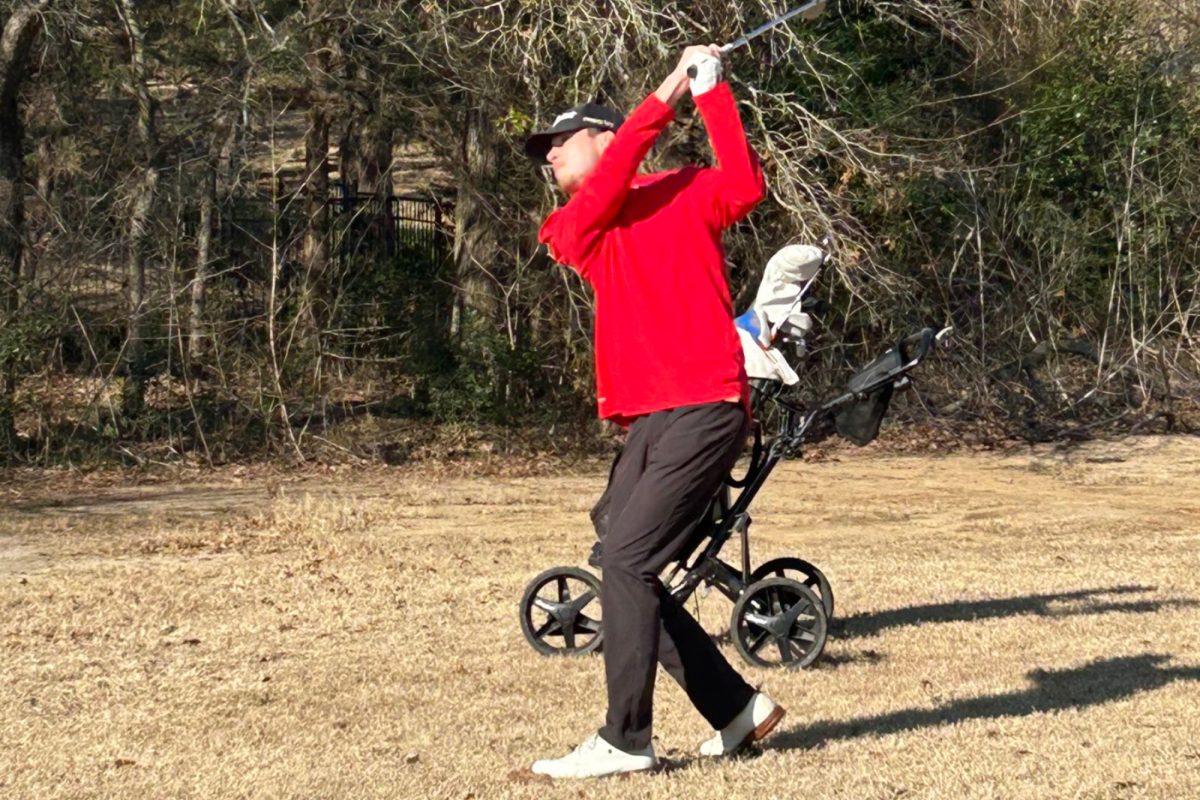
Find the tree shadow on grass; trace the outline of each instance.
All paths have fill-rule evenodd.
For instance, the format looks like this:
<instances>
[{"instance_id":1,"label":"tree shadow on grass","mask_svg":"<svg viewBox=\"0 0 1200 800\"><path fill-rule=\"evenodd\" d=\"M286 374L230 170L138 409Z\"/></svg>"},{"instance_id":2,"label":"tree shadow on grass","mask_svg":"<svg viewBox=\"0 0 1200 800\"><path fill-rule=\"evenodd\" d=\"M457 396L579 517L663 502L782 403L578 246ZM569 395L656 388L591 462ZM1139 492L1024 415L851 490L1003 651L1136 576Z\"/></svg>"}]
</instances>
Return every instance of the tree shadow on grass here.
<instances>
[{"instance_id":1,"label":"tree shadow on grass","mask_svg":"<svg viewBox=\"0 0 1200 800\"><path fill-rule=\"evenodd\" d=\"M838 641L875 636L888 629L912 625L996 619L1021 616L1066 617L1115 613L1144 614L1174 608L1200 608L1200 601L1180 598L1160 599L1119 600L1115 596L1153 592L1157 587L1141 585L1118 585L1118 586L973 601L955 601L860 613L845 619L835 618L829 625L829 639ZM815 669L835 669L846 665L877 664L887 658L875 649L824 655L811 667ZM730 631L726 629L710 636L719 645L732 644Z\"/></svg>"},{"instance_id":2,"label":"tree shadow on grass","mask_svg":"<svg viewBox=\"0 0 1200 800\"><path fill-rule=\"evenodd\" d=\"M1152 600L1114 600L1112 596L1144 593L1156 590L1154 586L1122 585L1111 587L973 601L955 601L862 613L833 622L830 633L838 638L870 637L890 628L929 623L943 623L1023 616L1063 617L1114 613L1149 613L1168 608L1200 606L1200 602L1186 599Z\"/></svg>"},{"instance_id":3,"label":"tree shadow on grass","mask_svg":"<svg viewBox=\"0 0 1200 800\"><path fill-rule=\"evenodd\" d=\"M812 749L830 741L851 739L864 736L882 735L948 725L965 720L1026 716L1042 712L1083 708L1126 699L1138 694L1158 689L1178 681L1200 681L1200 667L1164 667L1170 656L1149 653L1140 655L1097 660L1080 667L1061 670L1034 670L1027 674L1035 685L1027 690L954 701L934 708L911 709L842 721L822 721L788 730L766 741L768 749Z\"/></svg>"},{"instance_id":4,"label":"tree shadow on grass","mask_svg":"<svg viewBox=\"0 0 1200 800\"><path fill-rule=\"evenodd\" d=\"M254 507L271 496L265 486L234 487L218 485L195 485L178 488L163 488L147 487L140 490L117 490L65 496L48 497L4 506L4 510L29 515L45 512L98 513L133 513L146 511L144 506L162 504L165 509L177 504L179 508L194 514L198 508L214 514L236 509Z\"/></svg>"}]
</instances>

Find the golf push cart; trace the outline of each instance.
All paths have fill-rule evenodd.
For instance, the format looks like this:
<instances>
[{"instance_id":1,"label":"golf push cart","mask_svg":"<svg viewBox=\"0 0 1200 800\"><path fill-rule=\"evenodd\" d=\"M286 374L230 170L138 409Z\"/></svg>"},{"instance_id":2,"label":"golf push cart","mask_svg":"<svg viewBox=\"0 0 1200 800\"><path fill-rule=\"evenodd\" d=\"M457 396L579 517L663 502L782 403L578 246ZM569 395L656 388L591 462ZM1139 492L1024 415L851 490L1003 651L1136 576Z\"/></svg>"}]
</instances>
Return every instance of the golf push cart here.
<instances>
[{"instance_id":1,"label":"golf push cart","mask_svg":"<svg viewBox=\"0 0 1200 800\"><path fill-rule=\"evenodd\" d=\"M755 418L750 463L743 478L728 476L662 580L665 588L682 604L702 586L714 588L733 602L729 636L740 655L752 665L802 668L814 662L823 651L834 610L834 592L821 570L801 557L780 557L752 567L749 542L750 506L780 460L800 455L802 446L835 432L862 446L875 439L894 390L908 385L910 373L952 330L926 328L898 342L851 377L841 394L819 405L806 408L789 397L786 389L800 380L780 348L787 347L797 356L803 355L815 300L806 294L828 261L828 241L819 246L789 245L770 258L752 308L736 320L751 383ZM520 624L527 641L542 654L585 654L602 647L601 579L587 569L559 565L532 578L520 600ZM607 522L606 495L591 513L601 540L596 543L588 564L599 570L603 535ZM720 558L722 548L734 536L740 537L741 563L733 566ZM770 421L770 435L764 432L764 420Z\"/></svg>"}]
</instances>

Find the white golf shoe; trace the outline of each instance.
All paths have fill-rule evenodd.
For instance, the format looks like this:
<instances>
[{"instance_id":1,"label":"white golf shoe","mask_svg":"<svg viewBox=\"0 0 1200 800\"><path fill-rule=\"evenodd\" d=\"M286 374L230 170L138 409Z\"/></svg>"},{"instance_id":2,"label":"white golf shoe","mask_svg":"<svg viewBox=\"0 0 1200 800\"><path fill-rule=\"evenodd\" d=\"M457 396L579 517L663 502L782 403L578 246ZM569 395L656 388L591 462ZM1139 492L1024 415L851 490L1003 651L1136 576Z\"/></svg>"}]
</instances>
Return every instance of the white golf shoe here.
<instances>
[{"instance_id":1,"label":"white golf shoe","mask_svg":"<svg viewBox=\"0 0 1200 800\"><path fill-rule=\"evenodd\" d=\"M531 772L555 778L591 778L654 769L658 764L651 744L636 752L626 752L612 746L598 734L594 734L563 758L538 760L532 765Z\"/></svg>"},{"instance_id":2,"label":"white golf shoe","mask_svg":"<svg viewBox=\"0 0 1200 800\"><path fill-rule=\"evenodd\" d=\"M700 745L700 755L707 757L716 757L733 755L748 746L766 737L784 716L785 710L763 693L757 692L732 722Z\"/></svg>"}]
</instances>

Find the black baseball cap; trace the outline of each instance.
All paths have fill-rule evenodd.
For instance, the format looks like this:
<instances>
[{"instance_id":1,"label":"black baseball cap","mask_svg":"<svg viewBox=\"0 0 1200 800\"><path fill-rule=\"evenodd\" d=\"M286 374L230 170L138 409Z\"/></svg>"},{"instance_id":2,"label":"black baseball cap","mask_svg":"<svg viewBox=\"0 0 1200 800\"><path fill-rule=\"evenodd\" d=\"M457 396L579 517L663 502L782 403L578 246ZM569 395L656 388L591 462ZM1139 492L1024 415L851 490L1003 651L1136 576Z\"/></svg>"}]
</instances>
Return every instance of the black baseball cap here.
<instances>
[{"instance_id":1,"label":"black baseball cap","mask_svg":"<svg viewBox=\"0 0 1200 800\"><path fill-rule=\"evenodd\" d=\"M576 106L557 116L553 124L546 130L534 133L525 141L525 151L527 156L538 165L545 164L547 155L551 147L551 141L557 134L589 128L605 131L616 131L624 121L624 117L618 112L603 105L592 103L584 103Z\"/></svg>"}]
</instances>

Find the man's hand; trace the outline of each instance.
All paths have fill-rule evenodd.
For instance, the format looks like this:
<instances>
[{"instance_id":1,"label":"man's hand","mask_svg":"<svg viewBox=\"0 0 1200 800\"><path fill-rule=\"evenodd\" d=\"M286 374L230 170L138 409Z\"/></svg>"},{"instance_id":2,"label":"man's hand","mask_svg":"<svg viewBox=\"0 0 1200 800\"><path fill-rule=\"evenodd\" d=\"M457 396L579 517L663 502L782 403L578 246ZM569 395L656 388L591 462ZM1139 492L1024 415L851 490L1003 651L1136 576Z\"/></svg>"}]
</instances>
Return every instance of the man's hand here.
<instances>
[{"instance_id":1,"label":"man's hand","mask_svg":"<svg viewBox=\"0 0 1200 800\"><path fill-rule=\"evenodd\" d=\"M706 53L698 53L692 57L686 69L690 82L690 90L693 97L699 96L715 87L722 77L722 63L719 57L715 57Z\"/></svg>"},{"instance_id":2,"label":"man's hand","mask_svg":"<svg viewBox=\"0 0 1200 800\"><path fill-rule=\"evenodd\" d=\"M667 77L654 94L663 102L673 107L677 105L678 101L690 88L695 95L711 89L720 78L720 64L721 52L719 44L690 46L686 48L673 72ZM700 68L700 63L707 63L711 83L702 89L704 72ZM697 78L693 80L688 77L688 66L697 66L698 70ZM715 59L716 65L715 78L712 78L712 62L708 59Z\"/></svg>"}]
</instances>

